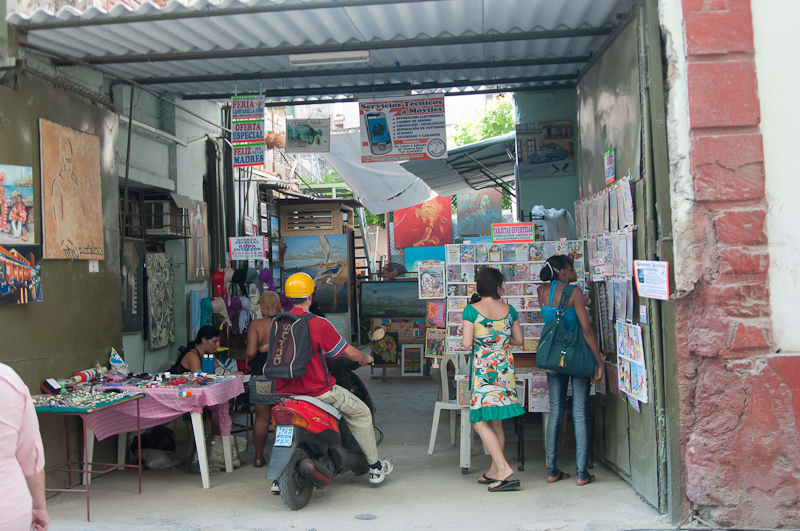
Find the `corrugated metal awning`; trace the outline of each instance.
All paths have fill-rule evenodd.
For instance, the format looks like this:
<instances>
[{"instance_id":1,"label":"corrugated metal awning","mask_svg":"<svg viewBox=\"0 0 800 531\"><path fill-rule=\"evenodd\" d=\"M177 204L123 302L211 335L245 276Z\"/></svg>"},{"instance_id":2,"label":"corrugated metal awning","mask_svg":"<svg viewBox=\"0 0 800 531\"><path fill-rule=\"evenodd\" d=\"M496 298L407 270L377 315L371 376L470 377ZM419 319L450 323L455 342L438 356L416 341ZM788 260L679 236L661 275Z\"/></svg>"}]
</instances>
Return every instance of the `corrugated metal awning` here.
<instances>
[{"instance_id":1,"label":"corrugated metal awning","mask_svg":"<svg viewBox=\"0 0 800 531\"><path fill-rule=\"evenodd\" d=\"M441 196L446 196L489 187L497 187L514 180L515 148L515 132L449 150L447 159L411 161L400 164L405 169L421 178L427 185Z\"/></svg>"},{"instance_id":2,"label":"corrugated metal awning","mask_svg":"<svg viewBox=\"0 0 800 531\"><path fill-rule=\"evenodd\" d=\"M256 0L224 0L218 3L200 0L187 5L175 0L162 7L146 2L134 10L119 2L108 12L92 7L83 12L65 6L55 14L40 10L29 17L15 12L6 19L18 29L21 47L34 51L54 54L62 64L71 64L71 57L160 91L182 94L186 99L221 99L234 94L265 93L270 101L326 101L364 98L378 93L441 90L449 93L550 90L561 86L573 87L579 71L635 0ZM354 52L369 51L367 63L291 66L289 54Z\"/></svg>"}]
</instances>

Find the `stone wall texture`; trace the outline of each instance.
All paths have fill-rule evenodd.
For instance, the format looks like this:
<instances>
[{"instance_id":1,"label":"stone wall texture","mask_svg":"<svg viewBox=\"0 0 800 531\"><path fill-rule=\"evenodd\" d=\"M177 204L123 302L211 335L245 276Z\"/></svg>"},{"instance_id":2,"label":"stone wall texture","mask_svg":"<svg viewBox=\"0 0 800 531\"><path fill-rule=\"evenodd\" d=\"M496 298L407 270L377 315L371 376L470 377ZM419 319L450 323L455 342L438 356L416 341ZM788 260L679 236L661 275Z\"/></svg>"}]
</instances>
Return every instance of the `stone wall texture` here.
<instances>
[{"instance_id":1,"label":"stone wall texture","mask_svg":"<svg viewBox=\"0 0 800 531\"><path fill-rule=\"evenodd\" d=\"M691 144L690 158L694 187L694 221L695 289L677 301L678 372L684 492L691 509L726 526L800 529L800 357L777 354L778 346L773 344L768 282L769 255L767 250L765 180L758 91L755 70L750 0L682 0L687 50Z\"/></svg>"}]
</instances>

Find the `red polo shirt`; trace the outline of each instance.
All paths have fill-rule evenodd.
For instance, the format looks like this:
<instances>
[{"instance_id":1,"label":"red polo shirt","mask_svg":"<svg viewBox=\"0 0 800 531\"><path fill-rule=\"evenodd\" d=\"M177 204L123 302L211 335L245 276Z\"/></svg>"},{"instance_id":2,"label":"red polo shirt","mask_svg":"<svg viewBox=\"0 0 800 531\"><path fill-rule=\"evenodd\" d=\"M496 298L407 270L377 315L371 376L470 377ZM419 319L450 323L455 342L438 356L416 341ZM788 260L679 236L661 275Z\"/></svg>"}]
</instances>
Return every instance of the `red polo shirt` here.
<instances>
[{"instance_id":1,"label":"red polo shirt","mask_svg":"<svg viewBox=\"0 0 800 531\"><path fill-rule=\"evenodd\" d=\"M318 355L314 355L306 366L307 374L296 378L275 380L275 392L280 393L289 393L298 395L319 396L332 389L336 382L335 378L327 372L327 368ZM342 354L347 344L332 324L325 318L315 316L309 320L312 351L322 350L327 356L335 358ZM290 312L296 315L303 315L309 312L295 306Z\"/></svg>"}]
</instances>

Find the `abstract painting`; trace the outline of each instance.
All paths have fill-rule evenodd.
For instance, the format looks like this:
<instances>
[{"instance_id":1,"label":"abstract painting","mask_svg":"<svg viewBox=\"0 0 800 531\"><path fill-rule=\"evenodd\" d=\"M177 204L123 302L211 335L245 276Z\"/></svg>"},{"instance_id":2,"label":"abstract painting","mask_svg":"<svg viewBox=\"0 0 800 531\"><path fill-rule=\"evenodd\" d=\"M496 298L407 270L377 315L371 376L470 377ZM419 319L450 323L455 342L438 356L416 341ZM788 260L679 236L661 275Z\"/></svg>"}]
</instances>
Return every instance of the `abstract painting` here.
<instances>
[{"instance_id":1,"label":"abstract painting","mask_svg":"<svg viewBox=\"0 0 800 531\"><path fill-rule=\"evenodd\" d=\"M0 246L0 305L24 304L43 301L41 275L41 249L39 245Z\"/></svg>"},{"instance_id":2,"label":"abstract painting","mask_svg":"<svg viewBox=\"0 0 800 531\"><path fill-rule=\"evenodd\" d=\"M372 343L372 354L375 365L396 365L400 363L400 357L399 334L396 332L386 332L385 336L381 339Z\"/></svg>"},{"instance_id":3,"label":"abstract painting","mask_svg":"<svg viewBox=\"0 0 800 531\"><path fill-rule=\"evenodd\" d=\"M438 196L419 205L394 212L394 222L395 248L401 248L435 246L439 246L452 243L451 196L444 197Z\"/></svg>"},{"instance_id":4,"label":"abstract painting","mask_svg":"<svg viewBox=\"0 0 800 531\"><path fill-rule=\"evenodd\" d=\"M80 132L45 120L40 118L40 138L42 187L43 249L45 259L87 259L102 260L104 256L103 214L102 207L100 163L100 141L99 137Z\"/></svg>"},{"instance_id":5,"label":"abstract painting","mask_svg":"<svg viewBox=\"0 0 800 531\"><path fill-rule=\"evenodd\" d=\"M125 239L123 246L122 287L122 321L123 333L134 333L143 331L144 287L144 271L145 253L144 240Z\"/></svg>"},{"instance_id":6,"label":"abstract painting","mask_svg":"<svg viewBox=\"0 0 800 531\"><path fill-rule=\"evenodd\" d=\"M494 187L457 195L458 237L481 236L487 236L491 234L491 224L502 222L502 196L500 191Z\"/></svg>"},{"instance_id":7,"label":"abstract painting","mask_svg":"<svg viewBox=\"0 0 800 531\"><path fill-rule=\"evenodd\" d=\"M148 305L150 349L162 348L175 341L174 328L173 296L174 276L172 255L164 253L151 253L146 255L146 263L148 278L147 284L148 288Z\"/></svg>"},{"instance_id":8,"label":"abstract painting","mask_svg":"<svg viewBox=\"0 0 800 531\"><path fill-rule=\"evenodd\" d=\"M285 277L298 272L304 272L310 275L315 283L315 289L314 298L324 313L343 313L348 311L349 301L349 276L348 247L347 234L339 235L293 236L283 238L283 242L286 246L283 263Z\"/></svg>"},{"instance_id":9,"label":"abstract painting","mask_svg":"<svg viewBox=\"0 0 800 531\"><path fill-rule=\"evenodd\" d=\"M0 244L5 246L15 244L34 243L36 220L33 192L33 185L32 168L28 167L0 164Z\"/></svg>"},{"instance_id":10,"label":"abstract painting","mask_svg":"<svg viewBox=\"0 0 800 531\"><path fill-rule=\"evenodd\" d=\"M208 240L207 219L207 203L200 201L193 201L193 205L189 212L189 219L191 231L191 238L186 241L187 275L187 281L205 281L209 279L211 274L209 270Z\"/></svg>"}]
</instances>

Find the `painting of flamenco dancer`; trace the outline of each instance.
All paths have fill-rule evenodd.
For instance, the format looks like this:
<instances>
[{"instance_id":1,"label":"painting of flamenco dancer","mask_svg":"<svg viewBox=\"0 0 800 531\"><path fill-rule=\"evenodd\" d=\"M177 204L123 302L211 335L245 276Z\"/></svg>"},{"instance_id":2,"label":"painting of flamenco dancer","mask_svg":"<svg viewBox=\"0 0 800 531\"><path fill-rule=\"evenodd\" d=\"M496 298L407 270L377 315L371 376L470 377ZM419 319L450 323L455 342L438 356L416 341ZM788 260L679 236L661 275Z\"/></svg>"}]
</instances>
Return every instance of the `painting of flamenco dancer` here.
<instances>
[{"instance_id":1,"label":"painting of flamenco dancer","mask_svg":"<svg viewBox=\"0 0 800 531\"><path fill-rule=\"evenodd\" d=\"M288 276L296 272L304 272L310 275L315 283L314 300L318 302L322 311L326 313L343 313L348 311L349 301L349 277L348 246L347 235L291 236L282 238L287 250L284 255L284 274Z\"/></svg>"},{"instance_id":2,"label":"painting of flamenco dancer","mask_svg":"<svg viewBox=\"0 0 800 531\"><path fill-rule=\"evenodd\" d=\"M395 248L438 246L452 243L452 235L451 196L445 197L438 196L419 205L399 210L394 213L394 224Z\"/></svg>"}]
</instances>

